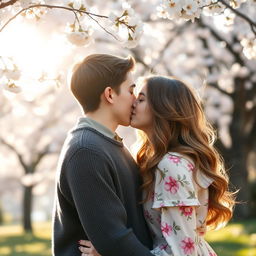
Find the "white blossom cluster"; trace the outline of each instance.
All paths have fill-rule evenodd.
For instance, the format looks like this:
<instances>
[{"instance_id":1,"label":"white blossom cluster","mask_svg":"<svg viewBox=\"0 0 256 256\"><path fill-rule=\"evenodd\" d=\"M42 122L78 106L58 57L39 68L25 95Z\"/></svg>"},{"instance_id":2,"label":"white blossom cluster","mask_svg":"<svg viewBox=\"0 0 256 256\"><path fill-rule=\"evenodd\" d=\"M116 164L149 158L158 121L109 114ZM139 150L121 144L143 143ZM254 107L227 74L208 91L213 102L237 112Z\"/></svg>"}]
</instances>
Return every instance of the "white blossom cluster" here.
<instances>
[{"instance_id":1,"label":"white blossom cluster","mask_svg":"<svg viewBox=\"0 0 256 256\"><path fill-rule=\"evenodd\" d=\"M80 22L78 23L76 22L72 24L67 24L66 28L67 38L69 41L71 43L77 46L87 46L93 42L94 41L92 36L93 32L93 30L91 26L86 24L85 22L81 24Z\"/></svg>"},{"instance_id":2,"label":"white blossom cluster","mask_svg":"<svg viewBox=\"0 0 256 256\"><path fill-rule=\"evenodd\" d=\"M17 4L19 4L21 8L26 8L32 5L38 4L42 4L46 3L42 0L21 0L20 2L19 0Z\"/></svg>"},{"instance_id":3,"label":"white blossom cluster","mask_svg":"<svg viewBox=\"0 0 256 256\"><path fill-rule=\"evenodd\" d=\"M228 38L228 34L237 32L239 40L236 47L248 60L256 59L256 42L254 34L250 32L250 27L229 8L227 8L218 0L161 0L143 1L139 4L134 0L130 0L129 4L123 1L112 1L102 4L101 9L96 7L102 1L82 0L21 0L8 7L0 9L0 27L5 23L3 18L10 17L24 8L28 10L22 13L23 17L31 20L35 19L43 22L50 17L53 21L58 23L59 33L63 32L66 37L69 47L73 45L83 47L91 45L94 41L95 34L94 29L97 22L102 25L101 27L119 41L122 46L129 48L137 47L144 31L149 34L153 31L146 32L151 25L143 25L142 19L157 19L157 14L161 17L179 21L188 20L193 21L203 15L213 16L213 26L224 34L224 38ZM16 85L21 73L15 65L5 65L6 62L0 56L0 74L1 84L5 84L5 88L14 91L19 91L19 87ZM245 14L252 19L254 14L253 10L256 6L256 0L226 0L225 2L235 9L240 8L243 10L242 4L247 2L247 9L243 9L250 12ZM37 4L54 6L58 6L61 9L48 8L44 7L28 8ZM145 63L148 59L153 58L153 49L149 49L150 54L145 57ZM161 27L153 32L161 34ZM157 38L164 41L165 34ZM63 17L57 17L58 14L63 12ZM136 7L136 12L131 6ZM150 46L150 41L146 43ZM143 39L140 44L143 45ZM102 6L107 7L105 10ZM252 8L248 7L252 4ZM10 58L7 62L11 62ZM209 59L208 61L214 61Z\"/></svg>"},{"instance_id":4,"label":"white blossom cluster","mask_svg":"<svg viewBox=\"0 0 256 256\"><path fill-rule=\"evenodd\" d=\"M6 90L16 93L19 93L21 90L21 88L15 83L20 79L21 73L20 71L11 58L3 57L0 56L0 86Z\"/></svg>"},{"instance_id":5,"label":"white blossom cluster","mask_svg":"<svg viewBox=\"0 0 256 256\"><path fill-rule=\"evenodd\" d=\"M172 19L181 19L190 20L194 21L195 18L199 18L202 11L202 7L212 4L212 0L162 0L162 2L159 8L158 7L159 15L165 18ZM216 6L220 4L215 4L212 6Z\"/></svg>"},{"instance_id":6,"label":"white blossom cluster","mask_svg":"<svg viewBox=\"0 0 256 256\"><path fill-rule=\"evenodd\" d=\"M256 39L254 38L244 38L241 40L241 44L243 47L243 52L245 56L249 59L256 59Z\"/></svg>"},{"instance_id":7,"label":"white blossom cluster","mask_svg":"<svg viewBox=\"0 0 256 256\"><path fill-rule=\"evenodd\" d=\"M203 12L209 15L219 14L223 12L225 10L225 6L220 2L216 0L162 0L161 4L158 9L158 15L164 18L173 19L181 19L194 21L195 18L199 18L202 12ZM231 0L226 2L229 4L234 8L238 8L244 2L246 2L246 0ZM255 2L255 0L250 1Z\"/></svg>"},{"instance_id":8,"label":"white blossom cluster","mask_svg":"<svg viewBox=\"0 0 256 256\"><path fill-rule=\"evenodd\" d=\"M125 47L130 48L137 46L142 35L143 31L143 24L142 22L128 3L124 2L121 4L116 4L114 10L109 14L108 19L108 25L106 29L109 32ZM79 20L75 20L74 24L68 24L66 29L67 33L67 37L70 42L75 45L80 46L87 46L93 42L93 31L92 26L88 25L90 23L88 19L83 18L86 14L82 12L90 12L89 5L83 0L69 0L66 5L76 10L83 11L79 13ZM93 16L93 18L97 18Z\"/></svg>"},{"instance_id":9,"label":"white blossom cluster","mask_svg":"<svg viewBox=\"0 0 256 256\"><path fill-rule=\"evenodd\" d=\"M37 7L39 8L33 8L29 9L22 13L23 16L29 19L36 19L38 20L43 17L43 15L48 11L44 8ZM28 8L30 6L38 4L45 4L45 1L43 0L20 0L22 1L18 1L16 5L17 7L21 7L23 9Z\"/></svg>"},{"instance_id":10,"label":"white blossom cluster","mask_svg":"<svg viewBox=\"0 0 256 256\"><path fill-rule=\"evenodd\" d=\"M114 11L110 13L108 18L109 22L108 25L109 25L106 29L110 33L125 47L130 48L135 47L138 43L142 35L143 31L143 24L130 5L125 2L121 4L116 4ZM87 46L93 42L93 31L92 26L88 25L88 19L90 18L85 19L85 17L90 11L89 6L85 0L65 0L67 1L62 1L57 5L63 6L69 8L74 13L76 18L73 23L68 23L66 27L66 33L68 41L77 46ZM26 10L23 15L27 18L33 18L40 19L46 12L46 8L33 8ZM39 4L46 4L53 5L53 1L33 0L23 0L18 2L18 6L22 8L26 8L32 5ZM89 16L98 19L93 14Z\"/></svg>"},{"instance_id":11,"label":"white blossom cluster","mask_svg":"<svg viewBox=\"0 0 256 256\"><path fill-rule=\"evenodd\" d=\"M138 43L142 35L143 31L143 23L135 13L135 12L128 3L123 3L121 8L110 13L109 17L110 21L111 30L116 34L118 38L124 46L128 48L132 48L136 46Z\"/></svg>"},{"instance_id":12,"label":"white blossom cluster","mask_svg":"<svg viewBox=\"0 0 256 256\"><path fill-rule=\"evenodd\" d=\"M73 44L77 46L86 46L90 44L93 40L92 36L93 32L92 28L88 26L89 27L83 26L81 25L77 26L73 24L69 24L71 25L67 25L67 39ZM77 27L79 28L76 28Z\"/></svg>"}]
</instances>

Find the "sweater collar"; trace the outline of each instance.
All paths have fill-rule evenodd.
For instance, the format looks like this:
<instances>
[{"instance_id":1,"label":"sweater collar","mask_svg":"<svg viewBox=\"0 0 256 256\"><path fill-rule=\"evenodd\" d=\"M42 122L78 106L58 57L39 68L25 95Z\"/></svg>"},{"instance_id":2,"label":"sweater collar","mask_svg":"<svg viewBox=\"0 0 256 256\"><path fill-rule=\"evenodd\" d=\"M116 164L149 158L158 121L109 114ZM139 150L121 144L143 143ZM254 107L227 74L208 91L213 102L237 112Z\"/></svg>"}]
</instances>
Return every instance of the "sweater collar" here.
<instances>
[{"instance_id":1,"label":"sweater collar","mask_svg":"<svg viewBox=\"0 0 256 256\"><path fill-rule=\"evenodd\" d=\"M119 134L113 132L105 126L94 120L88 117L80 117L76 126L77 129L82 128L88 127L92 128L96 130L105 136L110 138L113 139L118 140L116 141L122 142L122 138L117 135Z\"/></svg>"}]
</instances>

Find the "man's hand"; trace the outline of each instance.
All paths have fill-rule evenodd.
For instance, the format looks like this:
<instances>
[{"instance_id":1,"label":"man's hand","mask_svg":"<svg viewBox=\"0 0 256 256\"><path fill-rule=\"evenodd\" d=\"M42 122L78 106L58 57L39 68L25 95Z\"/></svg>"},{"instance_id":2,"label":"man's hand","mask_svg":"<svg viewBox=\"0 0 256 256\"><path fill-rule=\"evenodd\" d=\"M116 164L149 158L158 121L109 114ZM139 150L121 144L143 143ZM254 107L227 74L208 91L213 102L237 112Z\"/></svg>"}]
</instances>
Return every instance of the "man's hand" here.
<instances>
[{"instance_id":1,"label":"man's hand","mask_svg":"<svg viewBox=\"0 0 256 256\"><path fill-rule=\"evenodd\" d=\"M81 256L101 256L96 250L90 241L86 240L80 240L79 243L81 246L79 246L79 250L82 252Z\"/></svg>"}]
</instances>

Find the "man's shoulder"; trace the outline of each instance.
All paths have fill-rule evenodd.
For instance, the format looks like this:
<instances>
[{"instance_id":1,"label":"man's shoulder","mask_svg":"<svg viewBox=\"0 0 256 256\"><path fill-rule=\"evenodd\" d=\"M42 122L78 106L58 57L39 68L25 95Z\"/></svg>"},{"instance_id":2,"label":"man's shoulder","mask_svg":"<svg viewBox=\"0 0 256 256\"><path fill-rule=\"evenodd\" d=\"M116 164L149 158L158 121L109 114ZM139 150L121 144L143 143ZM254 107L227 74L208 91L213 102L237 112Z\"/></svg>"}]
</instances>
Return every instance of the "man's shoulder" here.
<instances>
[{"instance_id":1,"label":"man's shoulder","mask_svg":"<svg viewBox=\"0 0 256 256\"><path fill-rule=\"evenodd\" d=\"M88 127L83 127L85 128L71 130L66 139L65 146L66 150L71 153L73 153L82 150L98 152L99 154L106 155L103 153L115 151L119 152L120 150L123 146L123 144L119 142L104 135L98 131L92 128Z\"/></svg>"}]
</instances>

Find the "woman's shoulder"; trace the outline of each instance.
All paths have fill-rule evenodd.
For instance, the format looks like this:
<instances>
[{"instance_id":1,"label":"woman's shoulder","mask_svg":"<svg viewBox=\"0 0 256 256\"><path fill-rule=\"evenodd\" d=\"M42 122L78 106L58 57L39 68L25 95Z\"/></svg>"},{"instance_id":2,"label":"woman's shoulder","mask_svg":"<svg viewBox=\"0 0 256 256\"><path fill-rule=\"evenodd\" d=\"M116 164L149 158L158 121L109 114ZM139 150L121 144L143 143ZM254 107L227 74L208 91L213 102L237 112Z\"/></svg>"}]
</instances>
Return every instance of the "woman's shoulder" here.
<instances>
[{"instance_id":1,"label":"woman's shoulder","mask_svg":"<svg viewBox=\"0 0 256 256\"><path fill-rule=\"evenodd\" d=\"M196 173L196 179L199 186L203 188L207 188L213 181L213 179L209 177L205 174L199 169L197 170L195 169L195 165L193 160L187 156L183 154L175 152L167 152L161 160L157 166L158 170L166 175L168 174L173 175L184 176L184 175L188 178L192 180L194 180L193 175L194 170Z\"/></svg>"},{"instance_id":2,"label":"woman's shoulder","mask_svg":"<svg viewBox=\"0 0 256 256\"><path fill-rule=\"evenodd\" d=\"M177 152L173 152L169 151L171 152L166 153L161 160L158 165L159 170L160 169L167 168L167 169L171 167L177 169L185 169L188 171L193 171L194 167L194 163L192 159L185 155Z\"/></svg>"}]
</instances>

